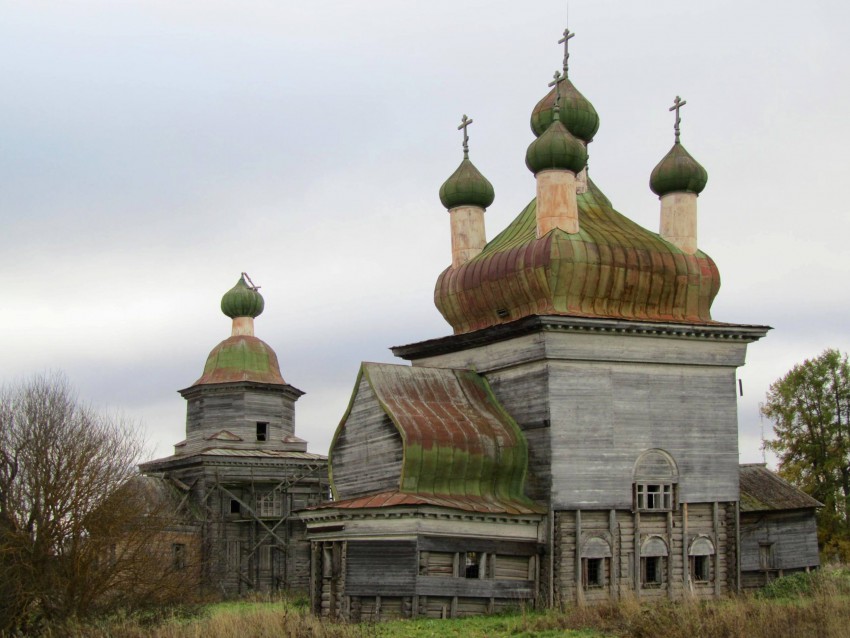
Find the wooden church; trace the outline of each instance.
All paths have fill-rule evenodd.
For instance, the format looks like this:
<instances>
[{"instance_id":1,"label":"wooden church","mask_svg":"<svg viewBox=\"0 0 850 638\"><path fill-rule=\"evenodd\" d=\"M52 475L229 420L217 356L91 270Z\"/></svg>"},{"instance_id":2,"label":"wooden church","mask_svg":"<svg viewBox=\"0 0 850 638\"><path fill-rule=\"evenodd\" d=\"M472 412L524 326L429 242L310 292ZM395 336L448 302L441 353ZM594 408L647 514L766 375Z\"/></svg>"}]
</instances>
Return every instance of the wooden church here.
<instances>
[{"instance_id":1,"label":"wooden church","mask_svg":"<svg viewBox=\"0 0 850 638\"><path fill-rule=\"evenodd\" d=\"M764 337L769 327L716 322L710 308L720 286L719 268L697 243L697 202L708 175L681 143L679 110L686 102L675 99L675 143L650 174L650 187L660 200L659 232L648 231L618 211L587 173L587 148L599 129L598 113L567 76L569 31L564 31L564 69L530 114L534 139L526 152L526 165L536 178L536 196L499 235L486 240L484 214L494 199L494 189L469 160L467 118L463 117L463 160L439 191L450 218L452 262L438 277L434 293L435 305L454 331L450 336L392 348L393 354L413 365L363 364L328 456L333 501L301 513L312 545L311 599L316 613L355 620L404 616L451 617L487 613L523 604L584 603L633 596L643 599L712 598L740 590L742 563L769 579L784 559L784 572L818 566L813 499L791 498L804 522L788 535L772 498L758 491L777 489L768 482L748 481L747 511L755 501L764 506L747 531L750 544L742 546L736 369L745 363L747 345ZM773 543L791 545L766 562L741 553L762 551L755 538L773 524Z\"/></svg>"}]
</instances>

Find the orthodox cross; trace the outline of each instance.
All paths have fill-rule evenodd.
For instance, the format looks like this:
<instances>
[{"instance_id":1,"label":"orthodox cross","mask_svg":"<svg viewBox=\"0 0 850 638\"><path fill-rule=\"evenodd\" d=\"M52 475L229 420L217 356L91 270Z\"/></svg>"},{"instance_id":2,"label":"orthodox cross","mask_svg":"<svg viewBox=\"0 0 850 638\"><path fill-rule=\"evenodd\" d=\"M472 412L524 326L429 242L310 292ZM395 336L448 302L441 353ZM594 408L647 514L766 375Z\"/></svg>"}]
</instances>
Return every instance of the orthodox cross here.
<instances>
[{"instance_id":1,"label":"orthodox cross","mask_svg":"<svg viewBox=\"0 0 850 638\"><path fill-rule=\"evenodd\" d=\"M564 77L568 77L568 69L569 49L568 51L569 40L575 36L575 33L566 28L563 33L563 37L557 42L560 44L564 44L564 49L563 72Z\"/></svg>"},{"instance_id":2,"label":"orthodox cross","mask_svg":"<svg viewBox=\"0 0 850 638\"><path fill-rule=\"evenodd\" d=\"M676 114L674 127L675 135L675 143L680 143L680 127L681 119L679 109L687 103L685 100L681 100L680 96L676 96L674 103L668 110L673 112L675 110Z\"/></svg>"},{"instance_id":3,"label":"orthodox cross","mask_svg":"<svg viewBox=\"0 0 850 638\"><path fill-rule=\"evenodd\" d=\"M553 76L554 80L547 85L551 87L554 86L556 95L554 105L554 109L559 112L560 94L560 88L559 84L562 78L561 71L556 71Z\"/></svg>"},{"instance_id":4,"label":"orthodox cross","mask_svg":"<svg viewBox=\"0 0 850 638\"><path fill-rule=\"evenodd\" d=\"M469 119L465 113L462 117L461 125L457 126L458 130L463 130L463 146L464 158L468 159L469 148L468 145L469 138L467 130L468 126L473 123L473 119L470 118Z\"/></svg>"}]
</instances>

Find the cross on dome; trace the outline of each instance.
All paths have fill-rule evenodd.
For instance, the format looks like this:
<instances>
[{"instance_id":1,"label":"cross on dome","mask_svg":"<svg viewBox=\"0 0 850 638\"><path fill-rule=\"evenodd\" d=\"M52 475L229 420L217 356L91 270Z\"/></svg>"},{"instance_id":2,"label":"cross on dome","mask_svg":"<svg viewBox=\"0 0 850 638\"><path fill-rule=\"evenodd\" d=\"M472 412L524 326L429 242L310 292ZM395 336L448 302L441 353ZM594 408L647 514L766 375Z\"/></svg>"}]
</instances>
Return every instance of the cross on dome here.
<instances>
[{"instance_id":1,"label":"cross on dome","mask_svg":"<svg viewBox=\"0 0 850 638\"><path fill-rule=\"evenodd\" d=\"M469 138L467 129L469 125L473 124L473 119L470 118L469 119L465 113L462 117L461 124L456 128L459 130L463 129L463 146L464 158L468 160L469 149L468 144Z\"/></svg>"},{"instance_id":2,"label":"cross on dome","mask_svg":"<svg viewBox=\"0 0 850 638\"><path fill-rule=\"evenodd\" d=\"M557 41L560 44L564 44L563 74L566 79L568 76L568 66L569 52L568 48L569 44L569 40L573 38L576 34L572 32L567 28L563 31L563 37Z\"/></svg>"},{"instance_id":3,"label":"cross on dome","mask_svg":"<svg viewBox=\"0 0 850 638\"><path fill-rule=\"evenodd\" d=\"M674 102L673 106L669 107L668 111L674 111L675 109L676 114L674 127L675 137L675 143L678 144L680 143L680 122L681 124L680 108L688 103L686 101L681 99L680 96L676 96Z\"/></svg>"}]
</instances>

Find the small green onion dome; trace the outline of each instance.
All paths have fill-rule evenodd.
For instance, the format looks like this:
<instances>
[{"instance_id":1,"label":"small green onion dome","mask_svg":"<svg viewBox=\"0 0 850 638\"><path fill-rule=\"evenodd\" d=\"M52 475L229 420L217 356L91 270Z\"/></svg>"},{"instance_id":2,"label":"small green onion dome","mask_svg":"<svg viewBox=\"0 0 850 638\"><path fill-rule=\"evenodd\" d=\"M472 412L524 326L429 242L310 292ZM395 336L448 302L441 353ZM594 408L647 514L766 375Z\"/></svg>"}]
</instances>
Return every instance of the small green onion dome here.
<instances>
[{"instance_id":1,"label":"small green onion dome","mask_svg":"<svg viewBox=\"0 0 850 638\"><path fill-rule=\"evenodd\" d=\"M439 195L441 202L448 210L460 206L478 206L485 209L493 203L495 194L493 186L478 170L466 156L455 171L440 188Z\"/></svg>"},{"instance_id":2,"label":"small green onion dome","mask_svg":"<svg viewBox=\"0 0 850 638\"><path fill-rule=\"evenodd\" d=\"M563 78L559 84L561 98L559 118L569 131L576 137L586 142L591 142L599 127L599 117L594 107L576 88L569 79ZM537 103L531 115L531 127L534 133L538 137L544 133L552 122L555 98L555 87Z\"/></svg>"},{"instance_id":3,"label":"small green onion dome","mask_svg":"<svg viewBox=\"0 0 850 638\"><path fill-rule=\"evenodd\" d=\"M264 306L264 299L258 291L247 284L243 273L235 286L223 295L221 302L221 309L224 314L230 318L243 317L250 317L255 318L263 312Z\"/></svg>"},{"instance_id":4,"label":"small green onion dome","mask_svg":"<svg viewBox=\"0 0 850 638\"><path fill-rule=\"evenodd\" d=\"M678 141L652 171L649 184L652 191L660 197L666 194L674 192L690 192L698 194L705 188L708 177L706 171L685 149Z\"/></svg>"},{"instance_id":5,"label":"small green onion dome","mask_svg":"<svg viewBox=\"0 0 850 638\"><path fill-rule=\"evenodd\" d=\"M569 170L577 174L586 166L587 158L587 152L582 142L569 132L561 121L553 121L545 132L529 145L526 155L526 165L535 175L541 171L549 169Z\"/></svg>"}]
</instances>

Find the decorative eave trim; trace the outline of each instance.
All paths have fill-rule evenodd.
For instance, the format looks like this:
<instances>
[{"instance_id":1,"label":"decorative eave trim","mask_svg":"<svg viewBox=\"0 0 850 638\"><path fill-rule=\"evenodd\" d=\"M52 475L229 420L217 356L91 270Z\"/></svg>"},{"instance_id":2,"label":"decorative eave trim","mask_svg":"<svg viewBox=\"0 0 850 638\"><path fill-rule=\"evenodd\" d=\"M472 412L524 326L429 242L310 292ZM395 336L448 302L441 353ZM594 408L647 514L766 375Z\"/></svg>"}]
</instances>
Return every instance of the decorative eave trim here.
<instances>
[{"instance_id":1,"label":"decorative eave trim","mask_svg":"<svg viewBox=\"0 0 850 638\"><path fill-rule=\"evenodd\" d=\"M717 322L703 324L578 317L551 315L541 316L537 315L471 332L439 338L390 348L394 355L405 360L414 360L487 345L525 335L545 331L566 331L623 334L638 336L716 340L731 340L751 343L763 338L772 327L761 325L731 324Z\"/></svg>"},{"instance_id":2,"label":"decorative eave trim","mask_svg":"<svg viewBox=\"0 0 850 638\"><path fill-rule=\"evenodd\" d=\"M197 384L177 391L185 399L193 398L198 395L218 391L246 390L250 389L284 394L295 401L306 393L305 392L289 384L274 384L251 381L236 381L232 382L203 384Z\"/></svg>"},{"instance_id":3,"label":"decorative eave trim","mask_svg":"<svg viewBox=\"0 0 850 638\"><path fill-rule=\"evenodd\" d=\"M306 523L349 521L369 519L405 519L405 518L455 520L504 523L521 524L538 523L545 518L545 514L519 514L475 512L429 505L350 509L346 508L334 508L332 502L318 509L309 509L299 511L293 514Z\"/></svg>"}]
</instances>

